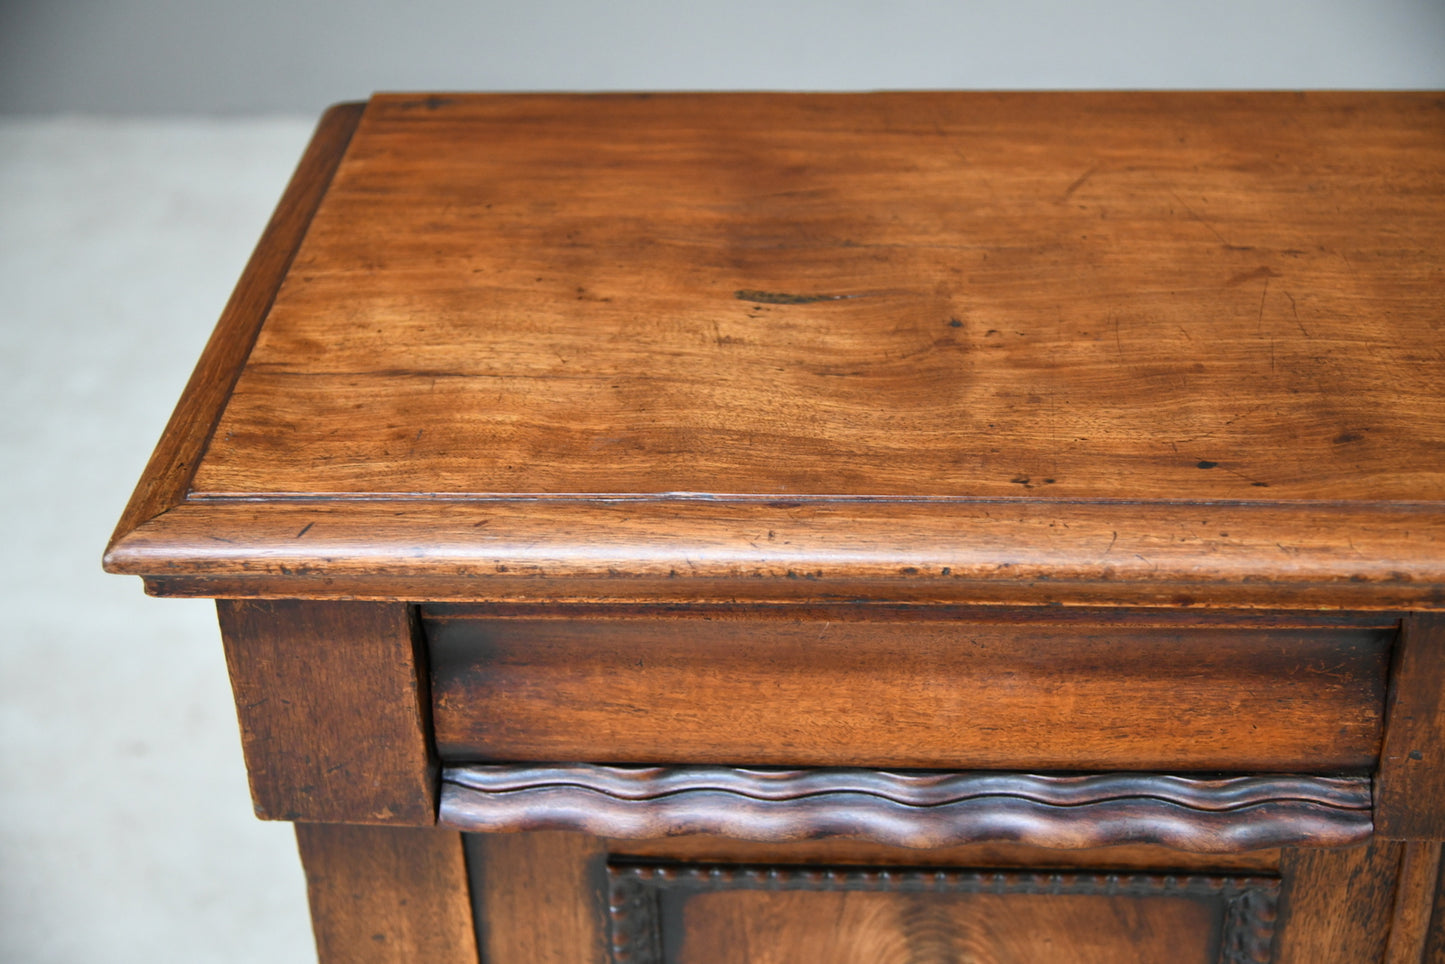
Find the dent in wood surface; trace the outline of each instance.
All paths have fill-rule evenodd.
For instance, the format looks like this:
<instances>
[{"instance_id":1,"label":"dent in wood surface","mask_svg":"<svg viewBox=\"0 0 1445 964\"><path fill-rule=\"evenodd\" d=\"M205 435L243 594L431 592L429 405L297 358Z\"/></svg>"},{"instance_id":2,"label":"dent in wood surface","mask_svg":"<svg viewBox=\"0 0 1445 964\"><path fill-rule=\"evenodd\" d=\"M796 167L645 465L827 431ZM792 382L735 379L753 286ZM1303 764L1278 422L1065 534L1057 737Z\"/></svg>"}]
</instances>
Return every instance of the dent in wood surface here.
<instances>
[{"instance_id":1,"label":"dent in wood surface","mask_svg":"<svg viewBox=\"0 0 1445 964\"><path fill-rule=\"evenodd\" d=\"M475 765L444 770L439 823L462 830L484 832L573 830L601 836L646 839L701 833L761 842L841 837L921 850L982 841L1011 841L1033 846L1071 849L1142 843L1201 853L1237 853L1282 846L1340 847L1370 837L1370 788L1366 778L1240 777L1211 780L1155 774L1108 774L1074 777L1008 773L897 773L861 770L753 770L717 767L609 767L590 765Z\"/></svg>"},{"instance_id":2,"label":"dent in wood surface","mask_svg":"<svg viewBox=\"0 0 1445 964\"><path fill-rule=\"evenodd\" d=\"M318 955L321 964L479 964L461 835L437 830L297 823L296 833L306 877Z\"/></svg>"},{"instance_id":3,"label":"dent in wood surface","mask_svg":"<svg viewBox=\"0 0 1445 964\"><path fill-rule=\"evenodd\" d=\"M264 819L429 825L436 819L437 764L431 748L425 655L410 607L396 603L221 600L218 609L256 814Z\"/></svg>"}]
</instances>

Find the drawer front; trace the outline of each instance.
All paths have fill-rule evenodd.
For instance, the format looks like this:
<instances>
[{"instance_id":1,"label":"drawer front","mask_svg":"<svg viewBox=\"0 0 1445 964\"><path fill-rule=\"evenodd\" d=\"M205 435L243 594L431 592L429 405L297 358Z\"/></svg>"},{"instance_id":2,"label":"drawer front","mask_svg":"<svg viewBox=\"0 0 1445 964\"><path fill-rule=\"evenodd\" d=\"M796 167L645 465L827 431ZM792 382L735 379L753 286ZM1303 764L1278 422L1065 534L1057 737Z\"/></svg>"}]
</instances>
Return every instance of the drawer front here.
<instances>
[{"instance_id":1,"label":"drawer front","mask_svg":"<svg viewBox=\"0 0 1445 964\"><path fill-rule=\"evenodd\" d=\"M1289 626L1241 623L1181 628L1122 617L1054 623L905 618L832 620L731 616L507 618L431 613L424 619L432 672L435 735L443 761L562 761L968 769L1217 771L1322 773L1367 772L1378 759L1392 628L1341 625Z\"/></svg>"}]
</instances>

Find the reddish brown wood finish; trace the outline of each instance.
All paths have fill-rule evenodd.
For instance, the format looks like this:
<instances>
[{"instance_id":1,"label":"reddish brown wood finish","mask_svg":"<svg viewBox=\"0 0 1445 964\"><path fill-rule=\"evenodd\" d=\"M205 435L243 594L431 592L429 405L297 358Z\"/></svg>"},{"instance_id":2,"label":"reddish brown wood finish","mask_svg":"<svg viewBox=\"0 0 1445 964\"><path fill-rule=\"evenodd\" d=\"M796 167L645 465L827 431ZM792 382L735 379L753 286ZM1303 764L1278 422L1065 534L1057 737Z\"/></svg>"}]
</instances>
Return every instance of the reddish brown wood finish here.
<instances>
[{"instance_id":1,"label":"reddish brown wood finish","mask_svg":"<svg viewBox=\"0 0 1445 964\"><path fill-rule=\"evenodd\" d=\"M409 828L353 826L298 823L295 828L306 877L319 960L324 964L479 964L468 897L467 871L460 834Z\"/></svg>"},{"instance_id":2,"label":"reddish brown wood finish","mask_svg":"<svg viewBox=\"0 0 1445 964\"><path fill-rule=\"evenodd\" d=\"M1445 864L1437 870L1436 889L1421 958L1422 964L1445 964Z\"/></svg>"},{"instance_id":3,"label":"reddish brown wood finish","mask_svg":"<svg viewBox=\"0 0 1445 964\"><path fill-rule=\"evenodd\" d=\"M1125 619L1050 625L924 619L871 621L855 617L850 621L728 618L428 620L437 744L444 759L460 762L491 760L691 763L1069 770L1199 770L1327 773L1369 770L1378 754L1387 654L1393 632L1367 629L1133 629Z\"/></svg>"},{"instance_id":4,"label":"reddish brown wood finish","mask_svg":"<svg viewBox=\"0 0 1445 964\"><path fill-rule=\"evenodd\" d=\"M979 964L1051 964L1181 962L1253 961L1269 951L1277 881L1110 875L1024 875L894 871L882 874L846 869L621 867L613 875L613 942L616 959L645 963L715 964L814 961L902 964L967 960Z\"/></svg>"},{"instance_id":5,"label":"reddish brown wood finish","mask_svg":"<svg viewBox=\"0 0 1445 964\"><path fill-rule=\"evenodd\" d=\"M184 503L115 542L106 559L110 571L143 575L154 594L529 602L694 603L858 601L1035 605L1163 606L1381 610L1440 607L1445 559L1432 554L1445 544L1445 521L1427 506L1208 505L951 501L888 502L836 500L743 501L661 498L634 502L463 500L209 500Z\"/></svg>"},{"instance_id":6,"label":"reddish brown wood finish","mask_svg":"<svg viewBox=\"0 0 1445 964\"><path fill-rule=\"evenodd\" d=\"M436 820L437 768L430 735L423 656L411 611L403 604L221 600L218 608L256 812L263 819L428 825Z\"/></svg>"},{"instance_id":7,"label":"reddish brown wood finish","mask_svg":"<svg viewBox=\"0 0 1445 964\"><path fill-rule=\"evenodd\" d=\"M1434 178L1445 158L1445 101L1428 94L942 94L378 97L369 105L273 304L242 298L240 332L261 331L233 391L197 394L190 421L220 420L207 450L200 432L167 443L142 486L144 511L128 514L108 557L111 570L145 575L156 593L431 599L726 600L861 598L939 602L1441 608L1445 581L1445 405L1436 321L1445 207ZM218 335L240 359L250 334Z\"/></svg>"},{"instance_id":8,"label":"reddish brown wood finish","mask_svg":"<svg viewBox=\"0 0 1445 964\"><path fill-rule=\"evenodd\" d=\"M1380 830L1412 842L1202 858L1151 847L1079 851L1068 867L1175 873L1277 868L1284 887L1276 962L1352 964L1445 958L1444 913L1429 881L1445 817L1442 619L1445 589L1445 356L1440 347L1440 264L1445 263L1445 97L1428 93L891 93L862 95L383 96L326 115L111 540L105 567L143 577L151 593L224 597L221 616L258 813L294 819L429 824L436 810L435 743L458 758L576 761L1274 769L1331 774L1375 768ZM664 859L901 865L896 851L851 840L752 845L695 837L617 844L583 836L521 834L471 839L472 910L455 831L309 824L298 828L323 960L479 960L505 961L606 962L602 864L607 851ZM871 959L888 959L917 916L933 952L1041 958L1049 928L1005 899L984 916L1020 925L975 941L911 897L871 905L872 895L806 895L800 914L836 913L847 926L802 938L801 955L855 931ZM740 932L776 953L803 934L786 894L713 894L682 943L693 956ZM1193 923L1110 898L1108 913L1064 913L1071 935L1138 917L1090 959L1126 960L1125 936L1182 962L1212 941ZM1057 866L1036 851L993 841L920 853L921 866ZM439 739L428 731L427 667L411 602L463 643L439 646ZM1385 699L1385 652L1397 617L1406 625Z\"/></svg>"},{"instance_id":9,"label":"reddish brown wood finish","mask_svg":"<svg viewBox=\"0 0 1445 964\"><path fill-rule=\"evenodd\" d=\"M580 834L549 832L528 834L466 835L467 851L472 878L472 900L485 962L531 964L612 964L606 948L606 886L605 851L597 839Z\"/></svg>"},{"instance_id":10,"label":"reddish brown wood finish","mask_svg":"<svg viewBox=\"0 0 1445 964\"><path fill-rule=\"evenodd\" d=\"M1445 616L1430 614L1411 616L1404 621L1392 676L1387 728L1379 766L1377 788L1378 829L1383 836L1399 839L1445 840Z\"/></svg>"},{"instance_id":11,"label":"reddish brown wood finish","mask_svg":"<svg viewBox=\"0 0 1445 964\"><path fill-rule=\"evenodd\" d=\"M1285 883L1281 901L1280 940L1276 947L1274 964L1372 964L1383 960L1395 904L1396 882L1402 851L1401 845L1381 840L1344 851L1313 850L1284 851L1281 870Z\"/></svg>"},{"instance_id":12,"label":"reddish brown wood finish","mask_svg":"<svg viewBox=\"0 0 1445 964\"><path fill-rule=\"evenodd\" d=\"M511 96L373 99L264 329L195 481L197 493L730 493L1074 499L1431 501L1445 496L1445 471L1419 448L1445 446L1435 312L1445 207L1436 176L1445 158L1445 107L1437 95L882 94L858 95ZM1389 284L1388 321L1375 307Z\"/></svg>"},{"instance_id":13,"label":"reddish brown wood finish","mask_svg":"<svg viewBox=\"0 0 1445 964\"><path fill-rule=\"evenodd\" d=\"M1250 874L1278 876L1282 851L1274 849L1235 854L1194 854L1151 845L1133 845L1071 850L1031 847L1013 843L993 842L919 851L838 838L803 841L758 843L711 836L682 836L655 840L606 839L605 845L610 858L630 862L658 860L696 864L774 864L825 866L912 866L1107 871L1154 871L1167 867L1178 871L1223 875Z\"/></svg>"}]
</instances>

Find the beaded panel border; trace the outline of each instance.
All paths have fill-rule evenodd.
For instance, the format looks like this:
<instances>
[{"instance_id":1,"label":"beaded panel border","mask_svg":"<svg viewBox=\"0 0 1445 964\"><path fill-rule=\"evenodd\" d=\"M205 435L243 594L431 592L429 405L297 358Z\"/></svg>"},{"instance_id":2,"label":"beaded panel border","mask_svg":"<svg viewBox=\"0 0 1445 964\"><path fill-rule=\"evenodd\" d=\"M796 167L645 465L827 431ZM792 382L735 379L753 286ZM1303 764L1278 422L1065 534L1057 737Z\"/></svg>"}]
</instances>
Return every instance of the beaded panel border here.
<instances>
[{"instance_id":1,"label":"beaded panel border","mask_svg":"<svg viewBox=\"0 0 1445 964\"><path fill-rule=\"evenodd\" d=\"M664 964L661 901L664 894L691 894L732 890L794 891L853 891L897 893L1124 896L1129 897L1186 897L1218 900L1222 914L1220 964L1265 964L1271 962L1280 885L1278 879L1259 877L1118 873L1061 873L979 870L820 868L744 865L680 865L622 862L608 865L612 956L616 964Z\"/></svg>"}]
</instances>

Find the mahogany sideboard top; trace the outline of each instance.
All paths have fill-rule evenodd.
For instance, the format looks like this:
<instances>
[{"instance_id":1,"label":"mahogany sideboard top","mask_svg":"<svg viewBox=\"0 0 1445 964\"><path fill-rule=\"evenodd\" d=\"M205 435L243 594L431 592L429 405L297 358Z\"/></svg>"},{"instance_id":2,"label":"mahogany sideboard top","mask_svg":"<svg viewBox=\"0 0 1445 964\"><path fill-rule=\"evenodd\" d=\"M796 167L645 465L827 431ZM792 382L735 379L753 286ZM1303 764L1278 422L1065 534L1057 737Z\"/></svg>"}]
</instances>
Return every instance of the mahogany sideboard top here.
<instances>
[{"instance_id":1,"label":"mahogany sideboard top","mask_svg":"<svg viewBox=\"0 0 1445 964\"><path fill-rule=\"evenodd\" d=\"M381 96L329 112L212 339L105 556L108 570L144 576L150 592L175 595L614 603L815 601L1385 610L1445 609L1445 98L1436 94L873 93L845 94Z\"/></svg>"}]
</instances>

